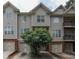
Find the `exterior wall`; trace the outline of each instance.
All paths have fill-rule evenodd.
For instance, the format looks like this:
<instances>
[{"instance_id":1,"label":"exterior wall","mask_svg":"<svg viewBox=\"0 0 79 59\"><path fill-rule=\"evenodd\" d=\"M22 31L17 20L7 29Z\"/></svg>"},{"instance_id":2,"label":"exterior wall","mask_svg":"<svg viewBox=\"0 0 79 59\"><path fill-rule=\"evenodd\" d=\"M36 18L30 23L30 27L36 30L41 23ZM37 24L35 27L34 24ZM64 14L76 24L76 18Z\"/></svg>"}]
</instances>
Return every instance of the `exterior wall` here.
<instances>
[{"instance_id":1,"label":"exterior wall","mask_svg":"<svg viewBox=\"0 0 79 59\"><path fill-rule=\"evenodd\" d=\"M4 35L6 34L3 35L3 39L17 39L17 14L11 7L7 7L5 10L5 13L3 15L3 29L4 27L3 32L4 33L5 27L9 25L13 26L14 28L14 30L15 34L11 35ZM7 19L7 12L10 12L11 14L11 15L10 19Z\"/></svg>"},{"instance_id":2,"label":"exterior wall","mask_svg":"<svg viewBox=\"0 0 79 59\"><path fill-rule=\"evenodd\" d=\"M56 16L51 16L50 21L51 19L49 31L53 39L53 41L59 41L63 40L63 32L64 34L63 29L63 17L61 16L62 17L58 16L56 17L59 18L59 23L54 23L53 21L54 19L52 18ZM55 38L53 36L53 30L58 30L56 29L61 30L61 37Z\"/></svg>"},{"instance_id":3,"label":"exterior wall","mask_svg":"<svg viewBox=\"0 0 79 59\"><path fill-rule=\"evenodd\" d=\"M47 14L42 8L40 8L35 12L36 13L31 16L32 17L31 21L32 19L31 24L32 22L31 26L50 26L50 16L48 15ZM45 22L37 22L37 16L39 15L44 15L45 17Z\"/></svg>"},{"instance_id":4,"label":"exterior wall","mask_svg":"<svg viewBox=\"0 0 79 59\"><path fill-rule=\"evenodd\" d=\"M19 25L18 25L19 27L18 31L19 29L19 39L17 40L23 40L20 38L21 32L22 34L22 29L25 28L26 28L26 29L31 27L31 17L26 15L20 15L19 18ZM26 16L26 21L24 23L24 16Z\"/></svg>"},{"instance_id":5,"label":"exterior wall","mask_svg":"<svg viewBox=\"0 0 79 59\"><path fill-rule=\"evenodd\" d=\"M63 52L62 49L62 43L59 42L63 40L63 33L64 35L63 28L63 17L61 16L51 16L50 21L51 19L49 31L52 38L52 45L51 49L52 47L52 52L57 53L62 53ZM56 30L61 30L61 37L53 37L53 31ZM53 22L54 18L55 17L59 18L59 23L55 23Z\"/></svg>"}]
</instances>

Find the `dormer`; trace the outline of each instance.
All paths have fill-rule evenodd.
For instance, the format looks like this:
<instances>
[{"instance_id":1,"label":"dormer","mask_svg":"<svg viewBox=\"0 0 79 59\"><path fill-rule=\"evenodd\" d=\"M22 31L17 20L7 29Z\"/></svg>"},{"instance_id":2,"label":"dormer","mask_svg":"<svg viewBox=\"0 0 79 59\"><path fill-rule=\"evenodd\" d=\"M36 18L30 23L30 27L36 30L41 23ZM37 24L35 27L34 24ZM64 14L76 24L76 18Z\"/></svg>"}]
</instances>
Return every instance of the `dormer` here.
<instances>
[{"instance_id":1,"label":"dormer","mask_svg":"<svg viewBox=\"0 0 79 59\"><path fill-rule=\"evenodd\" d=\"M42 3L39 4L33 9L28 13L34 13L35 15L36 11L38 11L40 9L42 9L44 12L49 13L52 11L48 8Z\"/></svg>"},{"instance_id":2,"label":"dormer","mask_svg":"<svg viewBox=\"0 0 79 59\"><path fill-rule=\"evenodd\" d=\"M13 4L8 1L9 2L6 2L3 6L3 12L5 12L6 8L8 8L6 9L13 8L11 9L15 12L19 12L19 8L18 10Z\"/></svg>"},{"instance_id":3,"label":"dormer","mask_svg":"<svg viewBox=\"0 0 79 59\"><path fill-rule=\"evenodd\" d=\"M50 8L48 8L42 3L39 4L39 5L34 8L34 9L29 12L34 14L32 16L32 20L31 23L32 21L32 26L50 26L50 17L49 13L52 12L48 9Z\"/></svg>"}]
</instances>

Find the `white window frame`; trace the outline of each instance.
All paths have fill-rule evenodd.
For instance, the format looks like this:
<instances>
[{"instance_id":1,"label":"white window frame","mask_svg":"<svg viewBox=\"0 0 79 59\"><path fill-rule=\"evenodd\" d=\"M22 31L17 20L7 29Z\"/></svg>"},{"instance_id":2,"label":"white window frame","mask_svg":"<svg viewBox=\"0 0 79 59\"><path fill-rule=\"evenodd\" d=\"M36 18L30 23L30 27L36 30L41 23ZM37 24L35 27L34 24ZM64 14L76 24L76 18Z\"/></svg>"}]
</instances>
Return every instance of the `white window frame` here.
<instances>
[{"instance_id":1,"label":"white window frame","mask_svg":"<svg viewBox=\"0 0 79 59\"><path fill-rule=\"evenodd\" d=\"M11 12L7 12L6 15L8 20L10 20L12 15L12 13Z\"/></svg>"},{"instance_id":2,"label":"white window frame","mask_svg":"<svg viewBox=\"0 0 79 59\"><path fill-rule=\"evenodd\" d=\"M45 16L43 15L38 15L37 18L37 22L44 22L45 20Z\"/></svg>"},{"instance_id":3,"label":"white window frame","mask_svg":"<svg viewBox=\"0 0 79 59\"><path fill-rule=\"evenodd\" d=\"M12 35L14 34L14 30L13 26L6 26L4 30L4 34L7 35L11 34L9 35L13 34Z\"/></svg>"},{"instance_id":4,"label":"white window frame","mask_svg":"<svg viewBox=\"0 0 79 59\"><path fill-rule=\"evenodd\" d=\"M61 30L53 30L53 36L54 38L59 37L61 37Z\"/></svg>"}]
</instances>

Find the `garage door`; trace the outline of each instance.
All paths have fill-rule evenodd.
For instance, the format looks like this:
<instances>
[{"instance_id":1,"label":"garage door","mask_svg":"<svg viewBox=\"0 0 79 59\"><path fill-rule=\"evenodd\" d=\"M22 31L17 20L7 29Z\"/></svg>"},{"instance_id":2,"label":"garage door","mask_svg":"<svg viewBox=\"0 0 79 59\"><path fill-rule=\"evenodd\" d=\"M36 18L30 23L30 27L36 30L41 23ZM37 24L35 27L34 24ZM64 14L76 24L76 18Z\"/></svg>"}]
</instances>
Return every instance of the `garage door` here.
<instances>
[{"instance_id":1,"label":"garage door","mask_svg":"<svg viewBox=\"0 0 79 59\"><path fill-rule=\"evenodd\" d=\"M30 53L28 52L30 52L30 48L28 44L27 46L24 42L20 42L19 46L19 50L22 52Z\"/></svg>"},{"instance_id":2,"label":"garage door","mask_svg":"<svg viewBox=\"0 0 79 59\"><path fill-rule=\"evenodd\" d=\"M15 42L9 41L4 41L3 44L3 50L6 51L15 51Z\"/></svg>"},{"instance_id":3,"label":"garage door","mask_svg":"<svg viewBox=\"0 0 79 59\"><path fill-rule=\"evenodd\" d=\"M62 44L52 44L52 52L57 53L61 53L62 51Z\"/></svg>"},{"instance_id":4,"label":"garage door","mask_svg":"<svg viewBox=\"0 0 79 59\"><path fill-rule=\"evenodd\" d=\"M64 43L64 52L72 52L73 50L73 43Z\"/></svg>"}]
</instances>

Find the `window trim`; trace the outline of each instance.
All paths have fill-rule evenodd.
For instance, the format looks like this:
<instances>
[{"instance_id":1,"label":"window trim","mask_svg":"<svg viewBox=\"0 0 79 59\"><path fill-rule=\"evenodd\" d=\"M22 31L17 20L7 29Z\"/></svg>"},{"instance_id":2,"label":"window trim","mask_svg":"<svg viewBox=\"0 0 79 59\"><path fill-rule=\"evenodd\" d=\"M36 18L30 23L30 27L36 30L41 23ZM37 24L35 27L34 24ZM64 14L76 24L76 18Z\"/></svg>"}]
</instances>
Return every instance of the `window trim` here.
<instances>
[{"instance_id":1,"label":"window trim","mask_svg":"<svg viewBox=\"0 0 79 59\"><path fill-rule=\"evenodd\" d=\"M15 33L14 34L14 30L13 26L6 26L4 32L5 35L14 35Z\"/></svg>"},{"instance_id":2,"label":"window trim","mask_svg":"<svg viewBox=\"0 0 79 59\"><path fill-rule=\"evenodd\" d=\"M7 12L6 15L7 19L10 20L12 15L12 13L11 12Z\"/></svg>"},{"instance_id":3,"label":"window trim","mask_svg":"<svg viewBox=\"0 0 79 59\"><path fill-rule=\"evenodd\" d=\"M45 22L45 16L43 15L38 15L37 18L37 22Z\"/></svg>"},{"instance_id":4,"label":"window trim","mask_svg":"<svg viewBox=\"0 0 79 59\"><path fill-rule=\"evenodd\" d=\"M53 30L53 36L54 38L58 38L61 37L61 30Z\"/></svg>"}]
</instances>

